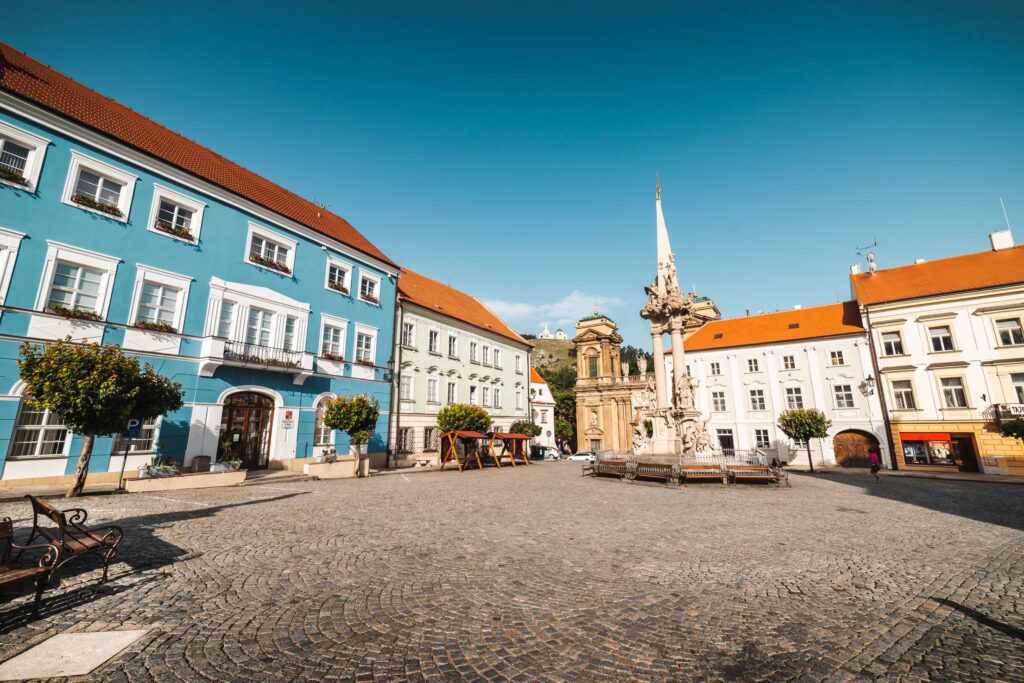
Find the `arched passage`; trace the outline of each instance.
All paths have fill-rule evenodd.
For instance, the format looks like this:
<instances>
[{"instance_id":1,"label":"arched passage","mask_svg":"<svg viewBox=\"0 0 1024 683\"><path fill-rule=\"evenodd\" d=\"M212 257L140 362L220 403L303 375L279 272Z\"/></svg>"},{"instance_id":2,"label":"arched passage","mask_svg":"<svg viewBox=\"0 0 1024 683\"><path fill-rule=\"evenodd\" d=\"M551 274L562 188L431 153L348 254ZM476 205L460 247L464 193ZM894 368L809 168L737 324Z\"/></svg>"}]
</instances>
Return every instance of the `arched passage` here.
<instances>
[{"instance_id":1,"label":"arched passage","mask_svg":"<svg viewBox=\"0 0 1024 683\"><path fill-rule=\"evenodd\" d=\"M876 437L868 433L855 430L848 430L837 433L833 438L833 447L837 464L843 467L870 467L871 461L869 455L872 450L880 454L879 443Z\"/></svg>"}]
</instances>

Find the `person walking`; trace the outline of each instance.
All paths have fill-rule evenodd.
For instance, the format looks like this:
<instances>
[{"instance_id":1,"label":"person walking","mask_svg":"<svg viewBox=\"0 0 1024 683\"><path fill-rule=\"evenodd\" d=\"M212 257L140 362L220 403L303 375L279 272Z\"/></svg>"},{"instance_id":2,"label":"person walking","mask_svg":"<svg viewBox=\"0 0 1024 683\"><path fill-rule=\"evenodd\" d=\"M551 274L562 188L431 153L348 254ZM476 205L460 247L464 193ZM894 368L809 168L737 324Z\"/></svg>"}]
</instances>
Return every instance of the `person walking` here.
<instances>
[{"instance_id":1,"label":"person walking","mask_svg":"<svg viewBox=\"0 0 1024 683\"><path fill-rule=\"evenodd\" d=\"M882 477L880 476L881 462L879 453L875 450L871 450L869 454L870 462L870 470L875 480L876 484L882 483Z\"/></svg>"}]
</instances>

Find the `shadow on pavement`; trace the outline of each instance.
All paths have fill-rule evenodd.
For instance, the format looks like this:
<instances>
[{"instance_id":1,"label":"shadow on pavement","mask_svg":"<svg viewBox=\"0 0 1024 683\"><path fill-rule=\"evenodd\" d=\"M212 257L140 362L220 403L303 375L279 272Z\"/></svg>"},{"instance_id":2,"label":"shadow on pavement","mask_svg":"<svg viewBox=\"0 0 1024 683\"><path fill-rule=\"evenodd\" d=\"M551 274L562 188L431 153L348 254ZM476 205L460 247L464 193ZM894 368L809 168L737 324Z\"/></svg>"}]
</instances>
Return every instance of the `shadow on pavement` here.
<instances>
[{"instance_id":1,"label":"shadow on pavement","mask_svg":"<svg viewBox=\"0 0 1024 683\"><path fill-rule=\"evenodd\" d=\"M996 620L974 609L953 601L943 598L930 598L934 601L949 607L965 615L978 623L993 629L1017 640L1024 640L1024 631L1012 626Z\"/></svg>"}]
</instances>

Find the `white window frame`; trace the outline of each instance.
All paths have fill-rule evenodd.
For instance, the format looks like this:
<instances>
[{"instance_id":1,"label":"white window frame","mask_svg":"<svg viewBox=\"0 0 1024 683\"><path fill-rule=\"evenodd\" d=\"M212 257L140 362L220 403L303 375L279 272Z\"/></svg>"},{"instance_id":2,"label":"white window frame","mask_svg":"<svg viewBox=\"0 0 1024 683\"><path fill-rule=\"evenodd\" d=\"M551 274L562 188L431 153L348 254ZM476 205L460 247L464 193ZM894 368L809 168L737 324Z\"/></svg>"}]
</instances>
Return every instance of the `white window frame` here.
<instances>
[{"instance_id":1,"label":"white window frame","mask_svg":"<svg viewBox=\"0 0 1024 683\"><path fill-rule=\"evenodd\" d=\"M33 193L37 191L43 162L50 140L39 136L0 120L0 141L7 139L29 149L29 155L26 161L26 168L22 175L27 180L27 185L20 185L12 181L0 178L0 183L26 192Z\"/></svg>"},{"instance_id":2,"label":"white window frame","mask_svg":"<svg viewBox=\"0 0 1024 683\"><path fill-rule=\"evenodd\" d=\"M880 332L880 338L882 353L882 357L900 357L906 355L906 349L902 335L899 330L887 330ZM892 350L895 351L898 343L899 353L890 353L888 344L893 344ZM896 335L896 341L886 340L886 335Z\"/></svg>"},{"instance_id":3,"label":"white window frame","mask_svg":"<svg viewBox=\"0 0 1024 683\"><path fill-rule=\"evenodd\" d=\"M428 327L427 344L427 352L431 354L440 355L440 329L436 327ZM435 340L436 338L436 343L431 343Z\"/></svg>"},{"instance_id":4,"label":"white window frame","mask_svg":"<svg viewBox=\"0 0 1024 683\"><path fill-rule=\"evenodd\" d=\"M497 369L503 369L501 363L501 347L496 347L492 349L492 365Z\"/></svg>"},{"instance_id":5,"label":"white window frame","mask_svg":"<svg viewBox=\"0 0 1024 683\"><path fill-rule=\"evenodd\" d=\"M905 378L903 379L891 379L890 385L892 396L892 403L895 410L917 410L917 402L912 379ZM900 407L899 402L907 403L905 400L901 401L900 397L904 392L903 388L897 390L896 383L905 382L909 385L909 390L910 406L904 405Z\"/></svg>"},{"instance_id":6,"label":"white window frame","mask_svg":"<svg viewBox=\"0 0 1024 683\"><path fill-rule=\"evenodd\" d=\"M840 367L846 365L845 360L845 355L843 350L832 350L829 352L830 356L830 367Z\"/></svg>"},{"instance_id":7,"label":"white window frame","mask_svg":"<svg viewBox=\"0 0 1024 683\"><path fill-rule=\"evenodd\" d=\"M757 358L747 358L747 373L760 373L759 359Z\"/></svg>"},{"instance_id":8,"label":"white window frame","mask_svg":"<svg viewBox=\"0 0 1024 683\"><path fill-rule=\"evenodd\" d=\"M515 410L523 410L523 389L520 387L516 387L515 396Z\"/></svg>"},{"instance_id":9,"label":"white window frame","mask_svg":"<svg viewBox=\"0 0 1024 683\"><path fill-rule=\"evenodd\" d=\"M490 346L484 343L481 347L481 361L482 365L487 366L491 366Z\"/></svg>"},{"instance_id":10,"label":"white window frame","mask_svg":"<svg viewBox=\"0 0 1024 683\"><path fill-rule=\"evenodd\" d=\"M952 325L946 324L927 326L928 348L928 353L948 353L957 351L957 347ZM944 330L946 331L951 348L947 349L935 349L935 339L943 337L937 337L932 333L938 330Z\"/></svg>"},{"instance_id":11,"label":"white window frame","mask_svg":"<svg viewBox=\"0 0 1024 683\"><path fill-rule=\"evenodd\" d=\"M402 320L402 328L399 339L400 346L411 349L416 349L416 340L417 324L415 320ZM405 337L404 330L406 325L411 327L410 341L407 345L405 342Z\"/></svg>"},{"instance_id":12,"label":"white window frame","mask_svg":"<svg viewBox=\"0 0 1024 683\"><path fill-rule=\"evenodd\" d=\"M492 390L492 399L493 407L497 409L502 409L501 400L501 386L495 386Z\"/></svg>"},{"instance_id":13,"label":"white window frame","mask_svg":"<svg viewBox=\"0 0 1024 683\"><path fill-rule=\"evenodd\" d=\"M203 214L206 207L205 203L159 184L153 183L153 196L147 229L155 234L190 244L198 244L202 224ZM161 200L166 200L192 211L193 215L190 231L193 239L188 239L155 228L158 217Z\"/></svg>"},{"instance_id":14,"label":"white window frame","mask_svg":"<svg viewBox=\"0 0 1024 683\"><path fill-rule=\"evenodd\" d=\"M209 287L210 291L204 329L204 336L217 336L223 303L227 301L233 304L231 334L224 339L234 342L245 343L248 312L253 307L267 310L273 313L274 319L271 347L283 349L284 317L293 316L298 318L295 333L298 344L297 352L305 352L306 337L310 314L310 306L266 287L226 281L212 276Z\"/></svg>"},{"instance_id":15,"label":"white window frame","mask_svg":"<svg viewBox=\"0 0 1024 683\"><path fill-rule=\"evenodd\" d=\"M340 329L341 331L340 351L339 355L347 360L346 348L347 342L347 331L349 322L345 319L330 315L325 313L321 313L321 320L320 329L317 341L316 355L322 358L323 348L323 344L325 328L329 326Z\"/></svg>"},{"instance_id":16,"label":"white window frame","mask_svg":"<svg viewBox=\"0 0 1024 683\"><path fill-rule=\"evenodd\" d=\"M458 335L451 333L447 334L448 346L448 356L457 360L459 351L458 346Z\"/></svg>"},{"instance_id":17,"label":"white window frame","mask_svg":"<svg viewBox=\"0 0 1024 683\"><path fill-rule=\"evenodd\" d=\"M183 333L184 318L188 300L190 286L193 278L142 264L137 264L137 273L131 303L129 324L134 325L139 321L138 315L143 285L148 283L179 289L181 293L172 323L176 333Z\"/></svg>"},{"instance_id":18,"label":"white window frame","mask_svg":"<svg viewBox=\"0 0 1024 683\"><path fill-rule=\"evenodd\" d=\"M431 375L427 377L426 388L426 399L427 403L436 404L440 403L439 396L440 378L436 375Z\"/></svg>"},{"instance_id":19,"label":"white window frame","mask_svg":"<svg viewBox=\"0 0 1024 683\"><path fill-rule=\"evenodd\" d=\"M795 354L786 354L782 356L783 371L792 371L798 369ZM791 366L787 366L787 361L791 362Z\"/></svg>"},{"instance_id":20,"label":"white window frame","mask_svg":"<svg viewBox=\"0 0 1024 683\"><path fill-rule=\"evenodd\" d=\"M20 232L0 227L0 305L4 305L8 293L21 242L26 235Z\"/></svg>"},{"instance_id":21,"label":"white window frame","mask_svg":"<svg viewBox=\"0 0 1024 683\"><path fill-rule=\"evenodd\" d=\"M77 265L96 269L103 272L96 311L101 320L105 320L108 313L117 268L121 260L112 256L48 240L48 248L34 309L43 313L49 300L57 261L63 261Z\"/></svg>"},{"instance_id":22,"label":"white window frame","mask_svg":"<svg viewBox=\"0 0 1024 683\"><path fill-rule=\"evenodd\" d=\"M764 428L754 428L754 436L755 448L771 448L770 430ZM762 442L762 434L764 438Z\"/></svg>"},{"instance_id":23,"label":"white window frame","mask_svg":"<svg viewBox=\"0 0 1024 683\"><path fill-rule=\"evenodd\" d=\"M1015 400L1018 403L1024 404L1024 373L1010 373L1010 382L1013 392L1011 395Z\"/></svg>"},{"instance_id":24,"label":"white window frame","mask_svg":"<svg viewBox=\"0 0 1024 683\"><path fill-rule=\"evenodd\" d=\"M244 248L243 262L279 275L293 276L295 269L295 259L298 242L277 232L261 226L253 222L249 222ZM262 264L250 260L250 254L253 236L258 236L264 240L276 243L289 249L285 264L290 272L286 273Z\"/></svg>"},{"instance_id":25,"label":"white window frame","mask_svg":"<svg viewBox=\"0 0 1024 683\"><path fill-rule=\"evenodd\" d=\"M515 356L515 372L522 375L522 355L517 353Z\"/></svg>"},{"instance_id":26,"label":"white window frame","mask_svg":"<svg viewBox=\"0 0 1024 683\"><path fill-rule=\"evenodd\" d=\"M101 161L85 155L75 150L71 150L71 160L61 201L66 205L124 223L128 222L135 187L138 177L123 170ZM123 186L117 206L122 215L120 217L95 209L75 203L71 200L77 186L80 173L83 168L119 183Z\"/></svg>"},{"instance_id":27,"label":"white window frame","mask_svg":"<svg viewBox=\"0 0 1024 683\"><path fill-rule=\"evenodd\" d=\"M709 367L709 371L710 375L715 376L721 376L721 367L719 362L710 362Z\"/></svg>"},{"instance_id":28,"label":"white window frame","mask_svg":"<svg viewBox=\"0 0 1024 683\"><path fill-rule=\"evenodd\" d=\"M848 410L857 408L852 384L837 384L832 385L833 404L837 410ZM849 405L840 405L840 393L844 394L844 398L848 393L849 399ZM845 388L849 390L841 390Z\"/></svg>"},{"instance_id":29,"label":"white window frame","mask_svg":"<svg viewBox=\"0 0 1024 683\"><path fill-rule=\"evenodd\" d=\"M333 256L328 255L326 260L324 280L324 288L341 296L351 296L352 292L352 281L353 265ZM330 287L330 271L332 266L346 271L342 283L348 293Z\"/></svg>"},{"instance_id":30,"label":"white window frame","mask_svg":"<svg viewBox=\"0 0 1024 683\"><path fill-rule=\"evenodd\" d=\"M382 277L375 275L360 268L359 288L357 294L359 300L370 305L378 306L382 306L382 290L381 292ZM377 297L377 301L375 302L365 299L362 290L362 283L365 281L371 281L375 283L375 289Z\"/></svg>"},{"instance_id":31,"label":"white window frame","mask_svg":"<svg viewBox=\"0 0 1024 683\"><path fill-rule=\"evenodd\" d=\"M18 407L10 434L7 459L11 461L57 459L66 459L69 455L74 434L65 424L61 424L65 431L65 440L63 446L63 452L52 454L41 454L37 452L31 455L11 455L15 444L14 436L18 429L18 425L28 397L23 394L20 398ZM34 424L30 429L37 431L35 451L38 451L41 437L46 430L45 426L36 427ZM52 415L48 409L43 409L45 425L47 415Z\"/></svg>"},{"instance_id":32,"label":"white window frame","mask_svg":"<svg viewBox=\"0 0 1024 683\"><path fill-rule=\"evenodd\" d=\"M412 374L411 368L408 368L409 372L402 372L399 376L399 400L410 402L414 400L415 388L414 378Z\"/></svg>"},{"instance_id":33,"label":"white window frame","mask_svg":"<svg viewBox=\"0 0 1024 683\"><path fill-rule=\"evenodd\" d=\"M363 334L371 337L370 361L376 366L378 328L356 323L355 326L355 334L353 340L355 348L353 356L353 361L359 362L358 335Z\"/></svg>"},{"instance_id":34,"label":"white window frame","mask_svg":"<svg viewBox=\"0 0 1024 683\"><path fill-rule=\"evenodd\" d=\"M999 323L1002 322L1017 321L1018 329L1024 330L1024 320L1019 316L1013 316L993 318L993 325L995 332L996 348L1020 348L1021 344L1012 343L1010 344L1004 344L1001 337L1001 331L999 327ZM1013 336L1011 332L1011 341Z\"/></svg>"},{"instance_id":35,"label":"white window frame","mask_svg":"<svg viewBox=\"0 0 1024 683\"><path fill-rule=\"evenodd\" d=\"M471 363L479 363L478 348L479 350L479 343L472 339L469 343L469 351L470 357L469 359Z\"/></svg>"},{"instance_id":36,"label":"white window frame","mask_svg":"<svg viewBox=\"0 0 1024 683\"><path fill-rule=\"evenodd\" d=\"M313 448L328 448L334 446L335 442L335 430L323 425L320 414L325 405L326 401L335 399L334 395L326 395L320 397L314 404L314 421ZM320 441L318 432L322 429L327 431L328 437L326 442Z\"/></svg>"},{"instance_id":37,"label":"white window frame","mask_svg":"<svg viewBox=\"0 0 1024 683\"><path fill-rule=\"evenodd\" d=\"M786 401L787 410L800 410L804 408L802 392L802 387L785 387L784 390Z\"/></svg>"},{"instance_id":38,"label":"white window frame","mask_svg":"<svg viewBox=\"0 0 1024 683\"><path fill-rule=\"evenodd\" d=\"M454 404L458 402L458 384L453 377L448 377L446 384L446 400L448 405Z\"/></svg>"},{"instance_id":39,"label":"white window frame","mask_svg":"<svg viewBox=\"0 0 1024 683\"><path fill-rule=\"evenodd\" d=\"M469 404L474 406L479 405L479 390L477 385L471 383L469 387Z\"/></svg>"},{"instance_id":40,"label":"white window frame","mask_svg":"<svg viewBox=\"0 0 1024 683\"><path fill-rule=\"evenodd\" d=\"M728 407L726 393L724 390L715 390L711 392L712 412L718 412L723 413L728 411Z\"/></svg>"},{"instance_id":41,"label":"white window frame","mask_svg":"<svg viewBox=\"0 0 1024 683\"><path fill-rule=\"evenodd\" d=\"M767 402L764 389L749 389L748 391L749 405L750 412L763 412L767 410ZM759 403L760 407L755 407L755 399L757 399L757 403ZM757 395L754 394L758 391Z\"/></svg>"},{"instance_id":42,"label":"white window frame","mask_svg":"<svg viewBox=\"0 0 1024 683\"><path fill-rule=\"evenodd\" d=\"M949 410L966 410L971 408L971 398L965 376L959 375L949 375L951 376L937 377L939 391L942 401L942 408ZM953 406L948 404L945 385L943 383L944 380L958 380L960 384L959 390L963 392L964 405L960 406Z\"/></svg>"}]
</instances>

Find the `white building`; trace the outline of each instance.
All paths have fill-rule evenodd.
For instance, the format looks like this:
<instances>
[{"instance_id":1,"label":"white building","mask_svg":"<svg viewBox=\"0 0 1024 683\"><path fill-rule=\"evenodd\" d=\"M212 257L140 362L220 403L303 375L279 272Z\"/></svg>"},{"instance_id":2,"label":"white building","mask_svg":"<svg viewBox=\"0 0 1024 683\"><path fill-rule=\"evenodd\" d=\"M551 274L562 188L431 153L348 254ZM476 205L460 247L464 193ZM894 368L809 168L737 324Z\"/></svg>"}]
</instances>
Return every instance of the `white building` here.
<instances>
[{"instance_id":1,"label":"white building","mask_svg":"<svg viewBox=\"0 0 1024 683\"><path fill-rule=\"evenodd\" d=\"M567 341L568 337L566 333L560 328L555 331L554 338L557 340L563 341Z\"/></svg>"},{"instance_id":2,"label":"white building","mask_svg":"<svg viewBox=\"0 0 1024 683\"><path fill-rule=\"evenodd\" d=\"M544 328L537 336L538 339L545 340L549 340L555 338L550 331L548 326L549 325L545 324Z\"/></svg>"},{"instance_id":3,"label":"white building","mask_svg":"<svg viewBox=\"0 0 1024 683\"><path fill-rule=\"evenodd\" d=\"M530 383L531 413L532 421L540 427L542 433L533 439L534 443L543 446L557 447L557 441L555 433L555 401L549 387L537 371L531 367L530 372Z\"/></svg>"},{"instance_id":4,"label":"white building","mask_svg":"<svg viewBox=\"0 0 1024 683\"><path fill-rule=\"evenodd\" d=\"M792 443L777 427L778 416L787 409L820 409L833 424L827 439L814 440L810 445L814 465L867 467L869 449L877 448L886 467L891 465L887 444L885 422L878 397L867 335L856 302L850 302L709 322L684 341L688 370L697 383L695 406L708 421L708 429L717 446L727 451L759 449L798 466L807 464L806 445ZM671 348L665 358L667 378L672 376Z\"/></svg>"},{"instance_id":5,"label":"white building","mask_svg":"<svg viewBox=\"0 0 1024 683\"><path fill-rule=\"evenodd\" d=\"M938 471L980 471L990 474L1024 474L1024 448L1019 441L1000 437L999 419L1024 413L1024 247L1015 247L1009 230L990 235L992 250L862 273L855 266L851 281L865 322L870 330L881 378L899 468Z\"/></svg>"},{"instance_id":6,"label":"white building","mask_svg":"<svg viewBox=\"0 0 1024 683\"><path fill-rule=\"evenodd\" d=\"M530 345L476 298L405 268L398 284L400 313L396 337L394 381L397 405L392 424L394 451L398 456L397 465L412 464L412 460L437 460L439 435L436 425L437 414L444 406L461 403L482 406L491 414L493 431L505 431L517 420L529 419L529 393Z\"/></svg>"}]
</instances>

